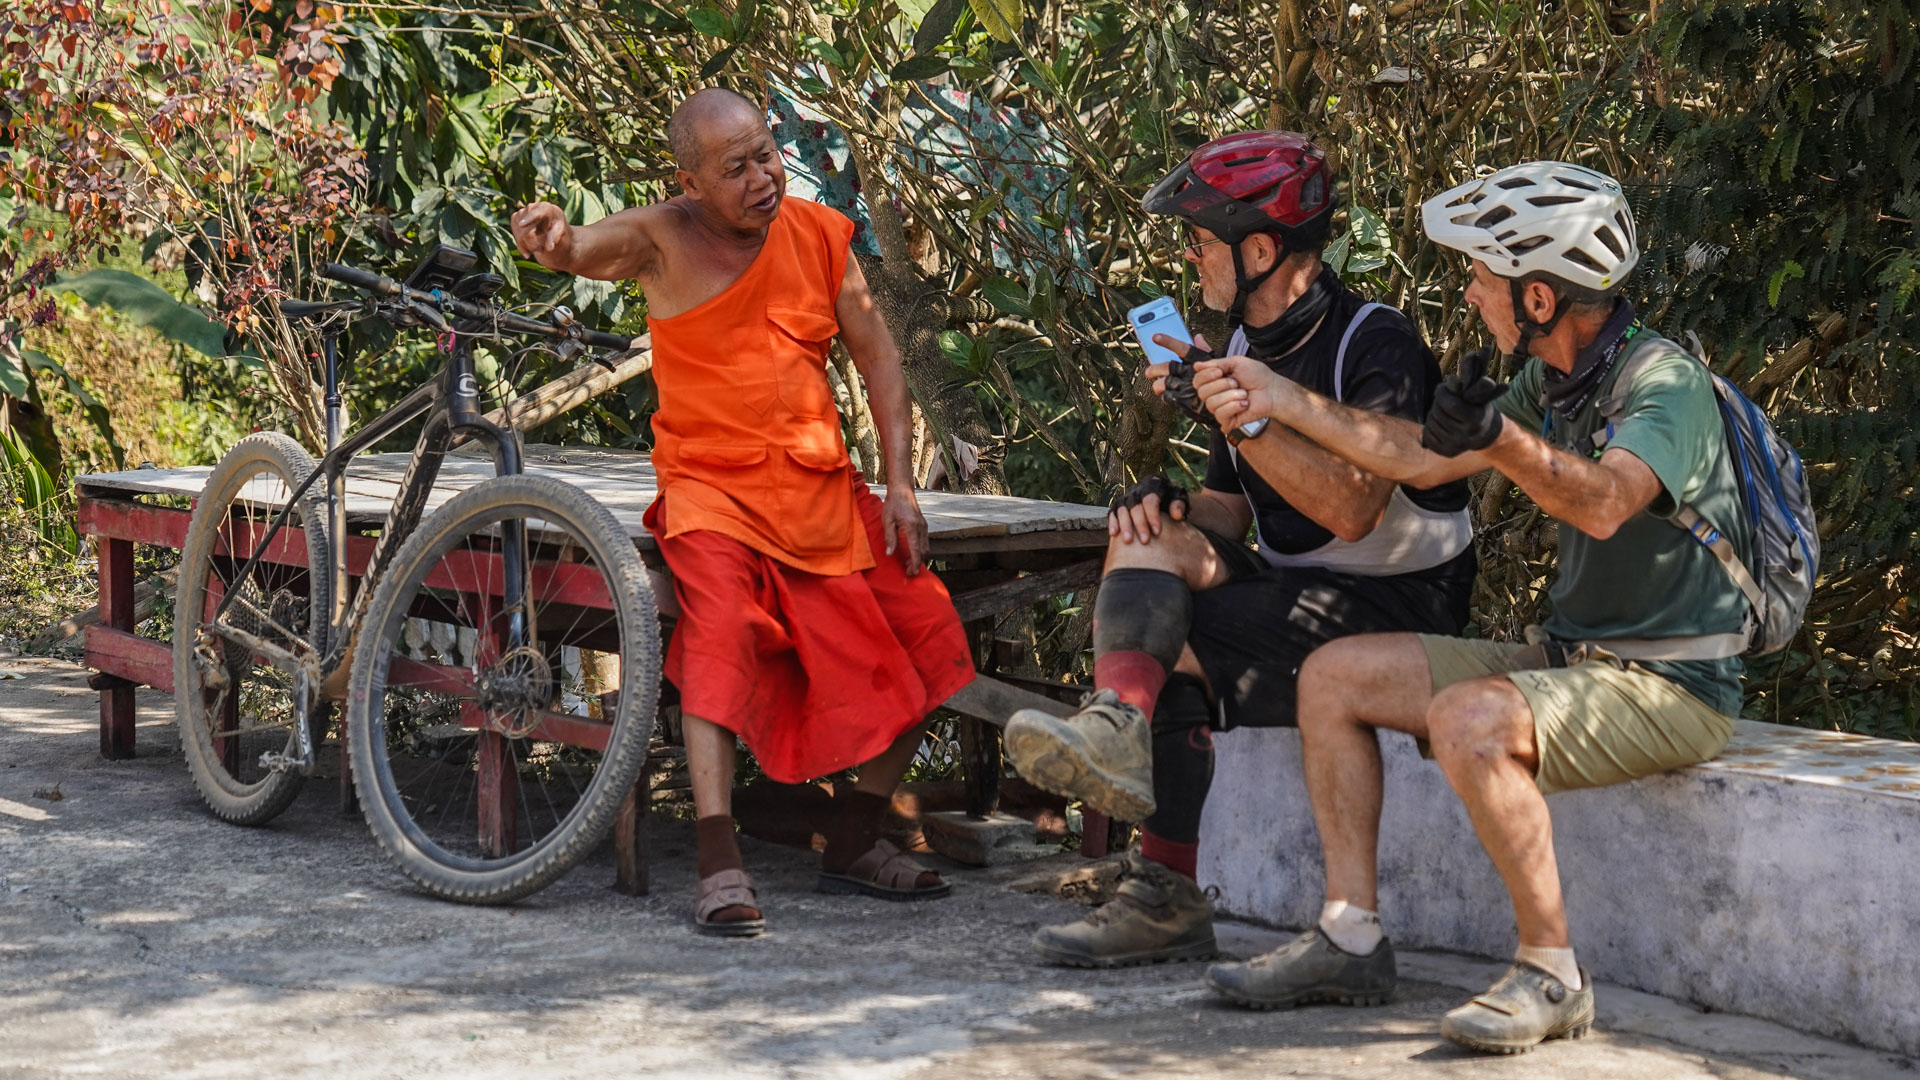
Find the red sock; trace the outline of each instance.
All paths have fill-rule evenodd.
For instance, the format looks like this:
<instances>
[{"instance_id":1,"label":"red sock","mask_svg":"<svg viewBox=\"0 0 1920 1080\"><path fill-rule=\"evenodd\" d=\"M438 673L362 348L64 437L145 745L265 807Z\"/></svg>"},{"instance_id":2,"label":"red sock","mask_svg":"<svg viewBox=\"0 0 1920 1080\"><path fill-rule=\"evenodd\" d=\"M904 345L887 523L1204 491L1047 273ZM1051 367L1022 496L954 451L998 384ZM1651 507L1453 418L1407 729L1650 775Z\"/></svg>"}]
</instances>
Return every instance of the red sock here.
<instances>
[{"instance_id":1,"label":"red sock","mask_svg":"<svg viewBox=\"0 0 1920 1080\"><path fill-rule=\"evenodd\" d=\"M1144 651L1116 650L1097 656L1094 666L1094 684L1096 688L1113 690L1122 702L1136 706L1151 720L1155 703L1168 677L1168 669L1159 659Z\"/></svg>"},{"instance_id":2,"label":"red sock","mask_svg":"<svg viewBox=\"0 0 1920 1080\"><path fill-rule=\"evenodd\" d=\"M1185 876L1196 881L1197 842L1181 843L1168 840L1142 829L1141 852L1142 856Z\"/></svg>"}]
</instances>

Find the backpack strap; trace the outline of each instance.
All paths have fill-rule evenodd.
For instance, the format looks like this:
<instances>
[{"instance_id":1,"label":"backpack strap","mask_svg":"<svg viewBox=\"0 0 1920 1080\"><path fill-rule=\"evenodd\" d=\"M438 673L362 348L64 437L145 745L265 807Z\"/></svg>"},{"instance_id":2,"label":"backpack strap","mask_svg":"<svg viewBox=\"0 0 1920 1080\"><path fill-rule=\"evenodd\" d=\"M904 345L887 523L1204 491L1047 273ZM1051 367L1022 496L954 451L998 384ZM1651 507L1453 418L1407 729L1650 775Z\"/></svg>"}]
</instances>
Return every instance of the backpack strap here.
<instances>
[{"instance_id":1,"label":"backpack strap","mask_svg":"<svg viewBox=\"0 0 1920 1080\"><path fill-rule=\"evenodd\" d=\"M1612 639L1591 643L1623 659L1660 661L1709 660L1739 656L1746 652L1760 612L1767 608L1764 593L1730 541L1690 504L1682 504L1663 520L1686 531L1715 557L1750 605L1745 626L1739 631L1720 634L1658 639ZM1621 369L1606 393L1596 403L1605 424L1582 441L1589 456L1599 454L1612 439L1618 422L1625 414L1634 379L1655 358L1666 355L1669 350L1684 352L1697 360L1699 355L1655 333L1642 333L1620 362Z\"/></svg>"},{"instance_id":2,"label":"backpack strap","mask_svg":"<svg viewBox=\"0 0 1920 1080\"><path fill-rule=\"evenodd\" d=\"M1337 349L1333 375L1334 399L1344 405L1344 366L1349 344L1360 326L1375 310L1388 309L1388 305L1377 302L1369 302L1358 310L1345 329Z\"/></svg>"}]
</instances>

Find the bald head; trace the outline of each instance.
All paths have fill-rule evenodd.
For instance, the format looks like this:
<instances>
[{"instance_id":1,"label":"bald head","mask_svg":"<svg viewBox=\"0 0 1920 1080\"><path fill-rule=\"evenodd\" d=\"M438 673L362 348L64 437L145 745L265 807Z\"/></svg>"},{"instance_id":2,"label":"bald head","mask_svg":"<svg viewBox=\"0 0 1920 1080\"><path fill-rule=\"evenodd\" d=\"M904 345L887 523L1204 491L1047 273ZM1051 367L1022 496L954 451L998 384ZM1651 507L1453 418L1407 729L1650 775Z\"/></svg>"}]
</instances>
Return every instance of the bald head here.
<instances>
[{"instance_id":1,"label":"bald head","mask_svg":"<svg viewBox=\"0 0 1920 1080\"><path fill-rule=\"evenodd\" d=\"M674 111L667 124L667 134L670 150L679 169L694 173L700 169L707 149L705 137L708 132L731 134L738 125L751 122L766 130L765 112L751 100L729 89L710 87L696 92L683 101Z\"/></svg>"}]
</instances>

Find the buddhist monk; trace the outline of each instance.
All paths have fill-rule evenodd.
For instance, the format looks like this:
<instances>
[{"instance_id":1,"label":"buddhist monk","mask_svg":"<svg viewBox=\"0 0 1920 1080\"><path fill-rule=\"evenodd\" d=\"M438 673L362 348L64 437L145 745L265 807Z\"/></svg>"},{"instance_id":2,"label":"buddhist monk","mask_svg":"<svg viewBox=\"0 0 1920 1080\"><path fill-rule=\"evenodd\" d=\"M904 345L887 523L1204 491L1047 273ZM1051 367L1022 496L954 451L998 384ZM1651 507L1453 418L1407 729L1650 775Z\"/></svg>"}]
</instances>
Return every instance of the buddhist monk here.
<instances>
[{"instance_id":1,"label":"buddhist monk","mask_svg":"<svg viewBox=\"0 0 1920 1080\"><path fill-rule=\"evenodd\" d=\"M835 210L786 194L782 159L761 107L731 91L707 88L683 101L667 125L680 195L575 227L555 204L535 202L512 215L512 230L520 250L555 271L603 280L636 280L645 294L659 404L651 420L659 495L644 517L672 574L679 614L664 671L679 690L699 843L694 925L703 933L745 937L763 931L762 904L736 844L730 801L737 736L774 781L799 782L857 766L857 781L836 791L818 889L907 901L945 896L950 886L878 834L895 787L920 744L925 716L973 677L969 648L946 590L924 567L928 531L912 487L909 396L897 351L850 247L854 224ZM865 381L886 467L885 499L876 497L850 462L826 371L829 348L837 336Z\"/></svg>"}]
</instances>

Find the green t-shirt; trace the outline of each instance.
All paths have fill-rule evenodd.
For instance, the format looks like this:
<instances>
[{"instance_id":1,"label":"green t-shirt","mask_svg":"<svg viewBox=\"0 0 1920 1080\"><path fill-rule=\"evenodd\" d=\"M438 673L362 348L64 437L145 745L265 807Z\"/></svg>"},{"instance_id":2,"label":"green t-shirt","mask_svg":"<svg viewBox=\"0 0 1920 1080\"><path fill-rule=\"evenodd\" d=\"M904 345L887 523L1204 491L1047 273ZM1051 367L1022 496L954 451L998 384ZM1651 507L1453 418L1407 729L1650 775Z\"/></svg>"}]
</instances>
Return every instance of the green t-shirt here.
<instances>
[{"instance_id":1,"label":"green t-shirt","mask_svg":"<svg viewBox=\"0 0 1920 1080\"><path fill-rule=\"evenodd\" d=\"M1571 641L1692 636L1740 631L1749 603L1711 551L1661 516L1686 502L1730 539L1743 560L1751 560L1750 531L1737 489L1715 393L1705 366L1671 342L1642 329L1628 350L1652 348L1665 350L1641 366L1606 449L1623 448L1644 462L1660 481L1664 492L1604 541L1561 525L1558 574L1549 594L1553 610L1543 627L1554 638ZM1627 364L1627 354L1574 417L1553 416L1550 426L1541 397L1542 361L1531 357L1497 405L1505 415L1564 450L1606 424L1597 407ZM1739 715L1742 660L1638 662L1671 680L1725 715Z\"/></svg>"}]
</instances>

